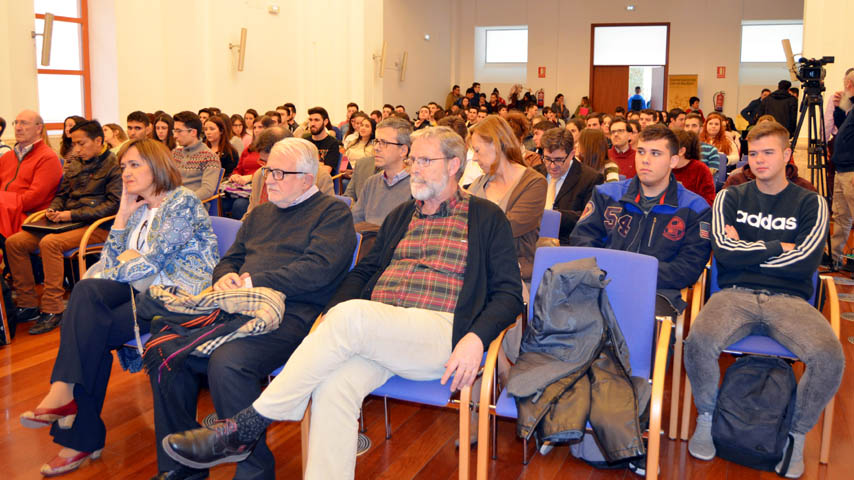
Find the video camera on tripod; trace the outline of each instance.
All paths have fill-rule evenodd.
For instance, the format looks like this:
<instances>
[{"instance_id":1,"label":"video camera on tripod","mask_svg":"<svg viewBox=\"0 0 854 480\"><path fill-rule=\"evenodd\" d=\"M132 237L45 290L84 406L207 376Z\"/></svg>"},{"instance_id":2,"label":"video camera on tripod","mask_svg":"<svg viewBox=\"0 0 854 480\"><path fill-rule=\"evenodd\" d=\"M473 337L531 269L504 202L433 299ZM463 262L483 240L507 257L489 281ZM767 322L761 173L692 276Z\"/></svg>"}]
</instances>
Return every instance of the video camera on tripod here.
<instances>
[{"instance_id":1,"label":"video camera on tripod","mask_svg":"<svg viewBox=\"0 0 854 480\"><path fill-rule=\"evenodd\" d=\"M792 68L798 80L802 82L802 86L807 95L819 95L826 90L824 83L826 72L824 65L834 63L836 57L830 56L825 56L819 59L811 59L799 58L797 69Z\"/></svg>"}]
</instances>

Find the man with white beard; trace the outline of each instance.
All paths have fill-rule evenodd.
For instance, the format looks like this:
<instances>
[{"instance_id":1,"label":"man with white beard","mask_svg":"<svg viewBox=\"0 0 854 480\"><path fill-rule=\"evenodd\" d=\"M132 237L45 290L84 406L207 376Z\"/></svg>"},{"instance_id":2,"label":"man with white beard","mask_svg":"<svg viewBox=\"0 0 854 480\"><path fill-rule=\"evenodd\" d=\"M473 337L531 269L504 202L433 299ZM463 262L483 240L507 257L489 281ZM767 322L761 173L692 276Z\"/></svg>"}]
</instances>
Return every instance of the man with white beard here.
<instances>
[{"instance_id":1,"label":"man with white beard","mask_svg":"<svg viewBox=\"0 0 854 480\"><path fill-rule=\"evenodd\" d=\"M850 68L846 72L844 79L844 90L835 92L831 98L834 107L833 112L834 124L838 129L835 139L832 160L836 170L833 189L832 218L834 228L831 237L831 255L833 260L837 265L841 265L843 261L843 251L849 235L854 214L854 115L852 115L852 97L854 97L854 68ZM842 265L844 270L854 272L854 262L849 261Z\"/></svg>"},{"instance_id":2,"label":"man with white beard","mask_svg":"<svg viewBox=\"0 0 854 480\"><path fill-rule=\"evenodd\" d=\"M395 375L414 380L442 380L453 391L471 385L477 376L484 348L522 312L521 279L510 223L496 204L464 193L457 184L466 150L462 138L448 127L429 127L413 133L409 159L411 192L414 199L400 205L385 218L372 251L349 273L328 305L319 327L301 343L278 376L251 406L210 428L191 430L166 437L162 443L168 455L184 465L201 468L245 459L272 421L300 421L311 398L312 404L306 479L350 479L354 478L359 409L365 396Z\"/></svg>"}]
</instances>

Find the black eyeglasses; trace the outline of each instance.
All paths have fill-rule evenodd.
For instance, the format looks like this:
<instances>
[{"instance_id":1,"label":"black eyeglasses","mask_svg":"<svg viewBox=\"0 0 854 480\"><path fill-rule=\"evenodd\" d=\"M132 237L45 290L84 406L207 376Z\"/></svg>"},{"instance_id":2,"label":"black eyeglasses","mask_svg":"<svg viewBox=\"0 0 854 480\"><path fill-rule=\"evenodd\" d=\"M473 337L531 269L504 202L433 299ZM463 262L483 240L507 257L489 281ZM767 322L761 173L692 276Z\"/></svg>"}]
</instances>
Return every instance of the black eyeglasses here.
<instances>
[{"instance_id":1,"label":"black eyeglasses","mask_svg":"<svg viewBox=\"0 0 854 480\"><path fill-rule=\"evenodd\" d=\"M294 171L289 171L278 169L274 169L266 167L261 167L262 175L267 176L265 175L270 174L273 178L275 180L279 181L283 179L285 175L289 175L304 174L308 172Z\"/></svg>"},{"instance_id":2,"label":"black eyeglasses","mask_svg":"<svg viewBox=\"0 0 854 480\"><path fill-rule=\"evenodd\" d=\"M404 160L404 164L407 166L411 166L415 164L422 168L429 166L433 161L442 160L446 160L453 157L422 158L417 158L409 157Z\"/></svg>"},{"instance_id":3,"label":"black eyeglasses","mask_svg":"<svg viewBox=\"0 0 854 480\"><path fill-rule=\"evenodd\" d=\"M383 147L383 148L389 145L392 145L401 146L405 144L395 142L391 142L379 139L375 139L375 147Z\"/></svg>"},{"instance_id":4,"label":"black eyeglasses","mask_svg":"<svg viewBox=\"0 0 854 480\"><path fill-rule=\"evenodd\" d=\"M569 156L569 154L568 154L561 158L559 158L544 156L543 159L544 163L553 164L560 166L564 164L566 160Z\"/></svg>"},{"instance_id":5,"label":"black eyeglasses","mask_svg":"<svg viewBox=\"0 0 854 480\"><path fill-rule=\"evenodd\" d=\"M137 239L137 247L136 249L138 253L146 243L146 236L148 225L148 218L143 223L139 231Z\"/></svg>"}]
</instances>

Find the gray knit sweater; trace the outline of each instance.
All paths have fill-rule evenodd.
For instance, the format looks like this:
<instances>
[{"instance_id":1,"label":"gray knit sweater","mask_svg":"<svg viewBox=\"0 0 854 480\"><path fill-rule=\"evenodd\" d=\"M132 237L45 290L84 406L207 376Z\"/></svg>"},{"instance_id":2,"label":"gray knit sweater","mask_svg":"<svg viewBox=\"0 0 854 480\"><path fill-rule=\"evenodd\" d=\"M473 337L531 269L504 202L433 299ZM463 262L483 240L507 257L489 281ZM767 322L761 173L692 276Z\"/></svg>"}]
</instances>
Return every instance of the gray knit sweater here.
<instances>
[{"instance_id":1,"label":"gray knit sweater","mask_svg":"<svg viewBox=\"0 0 854 480\"><path fill-rule=\"evenodd\" d=\"M181 174L183 185L194 192L201 201L213 196L217 191L221 166L219 158L202 141L190 147L177 148L172 151L173 161Z\"/></svg>"},{"instance_id":2,"label":"gray knit sweater","mask_svg":"<svg viewBox=\"0 0 854 480\"><path fill-rule=\"evenodd\" d=\"M380 172L368 178L352 210L354 223L366 222L380 226L388 214L399 205L412 198L410 187L410 179L409 175L389 187L384 178L384 173Z\"/></svg>"}]
</instances>

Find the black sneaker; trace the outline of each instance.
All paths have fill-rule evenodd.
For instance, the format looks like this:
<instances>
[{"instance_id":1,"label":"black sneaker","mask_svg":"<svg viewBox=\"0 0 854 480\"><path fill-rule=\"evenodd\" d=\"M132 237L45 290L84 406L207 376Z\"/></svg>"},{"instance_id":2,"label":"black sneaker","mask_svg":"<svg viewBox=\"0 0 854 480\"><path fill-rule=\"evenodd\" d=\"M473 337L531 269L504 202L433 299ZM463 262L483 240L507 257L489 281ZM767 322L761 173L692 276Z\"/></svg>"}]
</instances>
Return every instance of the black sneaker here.
<instances>
[{"instance_id":1,"label":"black sneaker","mask_svg":"<svg viewBox=\"0 0 854 480\"><path fill-rule=\"evenodd\" d=\"M242 461L249 456L258 440L245 444L239 441L237 425L233 419L217 420L212 426L168 435L162 439L162 446L166 454L175 461L185 466L197 469L207 469L223 463L233 463Z\"/></svg>"},{"instance_id":2,"label":"black sneaker","mask_svg":"<svg viewBox=\"0 0 854 480\"><path fill-rule=\"evenodd\" d=\"M40 310L36 307L15 307L15 314L18 322L25 322L35 320L40 317Z\"/></svg>"},{"instance_id":3,"label":"black sneaker","mask_svg":"<svg viewBox=\"0 0 854 480\"><path fill-rule=\"evenodd\" d=\"M49 332L59 326L62 318L62 313L55 314L47 313L42 313L34 326L29 329L29 334L36 335Z\"/></svg>"}]
</instances>

